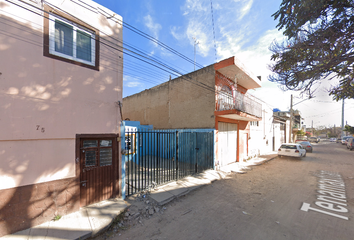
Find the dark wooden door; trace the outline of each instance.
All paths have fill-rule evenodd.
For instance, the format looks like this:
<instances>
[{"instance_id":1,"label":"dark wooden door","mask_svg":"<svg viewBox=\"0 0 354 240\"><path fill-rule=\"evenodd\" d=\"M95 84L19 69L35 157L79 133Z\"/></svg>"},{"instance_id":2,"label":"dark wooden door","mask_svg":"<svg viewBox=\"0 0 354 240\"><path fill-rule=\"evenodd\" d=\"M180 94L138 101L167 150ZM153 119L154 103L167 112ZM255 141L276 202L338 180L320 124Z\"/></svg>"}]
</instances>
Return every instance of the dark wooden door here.
<instances>
[{"instance_id":1,"label":"dark wooden door","mask_svg":"<svg viewBox=\"0 0 354 240\"><path fill-rule=\"evenodd\" d=\"M115 183L116 175L114 170L116 167L116 147L117 143L115 138L86 138L80 139L80 203L81 207L115 197Z\"/></svg>"}]
</instances>

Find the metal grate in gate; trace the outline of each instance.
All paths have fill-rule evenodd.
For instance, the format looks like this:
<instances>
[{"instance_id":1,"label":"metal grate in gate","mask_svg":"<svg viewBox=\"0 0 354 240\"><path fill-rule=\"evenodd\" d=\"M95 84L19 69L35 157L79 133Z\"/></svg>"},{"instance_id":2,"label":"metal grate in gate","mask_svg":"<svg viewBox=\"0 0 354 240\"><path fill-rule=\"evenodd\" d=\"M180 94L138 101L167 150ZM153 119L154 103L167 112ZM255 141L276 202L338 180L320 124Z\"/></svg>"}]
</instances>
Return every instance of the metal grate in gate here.
<instances>
[{"instance_id":1,"label":"metal grate in gate","mask_svg":"<svg viewBox=\"0 0 354 240\"><path fill-rule=\"evenodd\" d=\"M126 195L128 196L157 185L163 184L172 181L209 169L213 168L214 156L214 131L200 132L188 130L142 130L138 131L125 131L125 171L126 175L125 179Z\"/></svg>"}]
</instances>

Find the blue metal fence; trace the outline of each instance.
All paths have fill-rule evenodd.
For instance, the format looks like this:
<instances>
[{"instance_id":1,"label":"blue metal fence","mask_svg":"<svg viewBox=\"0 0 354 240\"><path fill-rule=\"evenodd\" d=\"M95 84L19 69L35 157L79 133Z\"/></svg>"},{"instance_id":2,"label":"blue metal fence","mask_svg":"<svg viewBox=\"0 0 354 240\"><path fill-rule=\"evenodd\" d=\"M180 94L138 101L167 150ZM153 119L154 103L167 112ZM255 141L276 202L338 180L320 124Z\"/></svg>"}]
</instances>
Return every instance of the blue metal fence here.
<instances>
[{"instance_id":1,"label":"blue metal fence","mask_svg":"<svg viewBox=\"0 0 354 240\"><path fill-rule=\"evenodd\" d=\"M128 196L157 185L172 181L209 169L213 168L214 164L214 130L210 129L202 130L155 130L132 128L125 131L124 151L123 171L125 174L124 184L125 190L125 195Z\"/></svg>"}]
</instances>

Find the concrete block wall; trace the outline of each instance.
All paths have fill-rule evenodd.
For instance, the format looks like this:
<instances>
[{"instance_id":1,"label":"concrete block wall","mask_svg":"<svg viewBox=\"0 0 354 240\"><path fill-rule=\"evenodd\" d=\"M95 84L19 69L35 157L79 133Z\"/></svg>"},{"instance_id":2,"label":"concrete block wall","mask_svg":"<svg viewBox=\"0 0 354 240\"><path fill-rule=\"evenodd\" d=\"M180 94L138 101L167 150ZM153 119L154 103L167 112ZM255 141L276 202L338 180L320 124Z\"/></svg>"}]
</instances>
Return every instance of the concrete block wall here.
<instances>
[{"instance_id":1,"label":"concrete block wall","mask_svg":"<svg viewBox=\"0 0 354 240\"><path fill-rule=\"evenodd\" d=\"M215 118L214 114L215 106L215 72L212 65L202 69L164 83L155 87L134 95L127 97L123 99L123 113L124 119L128 118L132 121L140 121L142 125L153 124L155 129L186 128L215 128ZM199 86L203 84L204 87Z\"/></svg>"}]
</instances>

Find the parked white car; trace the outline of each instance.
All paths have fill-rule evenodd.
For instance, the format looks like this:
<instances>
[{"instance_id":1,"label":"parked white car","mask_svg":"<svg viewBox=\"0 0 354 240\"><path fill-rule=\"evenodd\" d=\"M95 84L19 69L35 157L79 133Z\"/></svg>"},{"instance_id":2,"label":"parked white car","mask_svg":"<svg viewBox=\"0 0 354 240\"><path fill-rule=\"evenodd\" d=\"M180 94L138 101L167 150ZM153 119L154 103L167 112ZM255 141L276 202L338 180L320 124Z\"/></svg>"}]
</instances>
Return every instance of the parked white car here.
<instances>
[{"instance_id":1,"label":"parked white car","mask_svg":"<svg viewBox=\"0 0 354 240\"><path fill-rule=\"evenodd\" d=\"M298 157L305 157L306 155L306 151L300 144L292 143L283 143L278 150L278 155L279 157L283 156Z\"/></svg>"}]
</instances>

